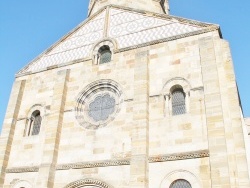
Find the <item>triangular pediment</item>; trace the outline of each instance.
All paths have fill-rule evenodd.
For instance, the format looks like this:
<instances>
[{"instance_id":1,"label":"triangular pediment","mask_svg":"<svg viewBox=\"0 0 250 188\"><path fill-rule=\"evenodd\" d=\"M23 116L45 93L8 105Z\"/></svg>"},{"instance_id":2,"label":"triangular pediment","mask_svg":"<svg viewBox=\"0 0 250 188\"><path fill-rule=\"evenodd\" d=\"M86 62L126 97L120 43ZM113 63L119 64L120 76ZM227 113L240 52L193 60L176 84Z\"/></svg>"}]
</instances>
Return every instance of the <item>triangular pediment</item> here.
<instances>
[{"instance_id":1,"label":"triangular pediment","mask_svg":"<svg viewBox=\"0 0 250 188\"><path fill-rule=\"evenodd\" d=\"M172 16L163 15L159 15L147 12L143 12L112 6L110 8L101 10L96 14L89 18L75 29L46 51L20 71L17 74L17 76L38 72L65 65L78 60L91 59L92 50L95 44L105 38L110 38L116 41L118 50L122 51L133 48L165 41L207 32L211 30L219 29L216 25L198 22Z\"/></svg>"}]
</instances>

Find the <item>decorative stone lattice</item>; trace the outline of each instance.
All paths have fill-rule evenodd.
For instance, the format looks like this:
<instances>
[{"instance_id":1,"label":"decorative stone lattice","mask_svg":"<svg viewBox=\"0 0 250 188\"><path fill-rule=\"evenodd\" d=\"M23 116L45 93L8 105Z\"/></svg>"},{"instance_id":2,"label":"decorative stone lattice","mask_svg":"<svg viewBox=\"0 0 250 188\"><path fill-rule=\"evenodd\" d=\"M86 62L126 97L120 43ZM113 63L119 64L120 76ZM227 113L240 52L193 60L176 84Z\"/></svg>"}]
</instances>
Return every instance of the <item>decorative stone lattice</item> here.
<instances>
[{"instance_id":1,"label":"decorative stone lattice","mask_svg":"<svg viewBox=\"0 0 250 188\"><path fill-rule=\"evenodd\" d=\"M132 48L136 48L141 45L151 43L157 43L170 40L207 32L218 29L218 26L183 19L165 15L149 16L138 12L120 9L112 7L111 6L109 15L104 10L95 15L74 30L74 32L65 37L57 44L43 54L20 71L19 71L17 75L21 75L44 70L59 66L60 65L64 65L69 63L87 58L92 59L91 55L94 47L97 42L102 40L107 37L117 42L118 50L121 51ZM105 18L107 15L110 21L107 27L107 36L104 38Z\"/></svg>"}]
</instances>

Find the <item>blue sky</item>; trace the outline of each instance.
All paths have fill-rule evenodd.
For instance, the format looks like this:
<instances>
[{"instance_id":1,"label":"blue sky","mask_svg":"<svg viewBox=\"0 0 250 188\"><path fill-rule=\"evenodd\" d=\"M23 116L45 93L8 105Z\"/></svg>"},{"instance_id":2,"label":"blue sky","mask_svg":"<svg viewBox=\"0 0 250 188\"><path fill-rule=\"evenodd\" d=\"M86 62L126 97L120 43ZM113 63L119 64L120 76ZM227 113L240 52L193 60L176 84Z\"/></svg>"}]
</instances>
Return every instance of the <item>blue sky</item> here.
<instances>
[{"instance_id":1,"label":"blue sky","mask_svg":"<svg viewBox=\"0 0 250 188\"><path fill-rule=\"evenodd\" d=\"M87 15L88 0L52 0L45 0L41 1L27 0L23 1L17 0L2 0L0 3L0 63L1 67L0 72L0 82L1 86L0 95L0 129L4 118L15 73L27 64L33 59L85 19ZM194 0L170 0L170 7L172 15L188 18L205 22L215 23L220 25L224 39L228 40L230 43L239 90L243 106L244 115L250 117L250 63L249 59L250 49L250 13L249 9L250 5L250 0L243 0L239 3L226 0L212 0L208 1Z\"/></svg>"}]
</instances>

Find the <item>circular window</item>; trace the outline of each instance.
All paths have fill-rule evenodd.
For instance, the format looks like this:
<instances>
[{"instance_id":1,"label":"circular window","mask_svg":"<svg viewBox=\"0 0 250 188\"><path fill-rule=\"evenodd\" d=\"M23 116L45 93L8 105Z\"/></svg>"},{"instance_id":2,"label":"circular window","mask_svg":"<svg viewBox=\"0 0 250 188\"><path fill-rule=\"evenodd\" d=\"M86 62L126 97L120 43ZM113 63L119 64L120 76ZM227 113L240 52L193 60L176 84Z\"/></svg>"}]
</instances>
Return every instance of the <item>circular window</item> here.
<instances>
[{"instance_id":1,"label":"circular window","mask_svg":"<svg viewBox=\"0 0 250 188\"><path fill-rule=\"evenodd\" d=\"M106 126L108 123L114 119L116 114L120 109L120 105L122 101L121 93L118 84L113 81L109 80L100 80L89 85L81 92L77 98L77 102L75 110L76 119L80 125L88 129L95 129Z\"/></svg>"}]
</instances>

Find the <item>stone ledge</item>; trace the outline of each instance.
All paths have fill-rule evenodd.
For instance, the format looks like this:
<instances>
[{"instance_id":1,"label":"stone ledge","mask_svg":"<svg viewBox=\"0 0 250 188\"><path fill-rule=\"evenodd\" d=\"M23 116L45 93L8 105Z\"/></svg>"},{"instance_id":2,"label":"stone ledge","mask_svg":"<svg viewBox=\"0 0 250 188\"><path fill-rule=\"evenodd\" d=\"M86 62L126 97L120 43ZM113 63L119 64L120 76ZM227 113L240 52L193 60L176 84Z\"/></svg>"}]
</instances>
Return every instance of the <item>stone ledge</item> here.
<instances>
[{"instance_id":1,"label":"stone ledge","mask_svg":"<svg viewBox=\"0 0 250 188\"><path fill-rule=\"evenodd\" d=\"M32 172L38 172L39 170L39 166L36 166L32 167L24 167L12 168L6 169L6 173L17 173Z\"/></svg>"},{"instance_id":2,"label":"stone ledge","mask_svg":"<svg viewBox=\"0 0 250 188\"><path fill-rule=\"evenodd\" d=\"M115 166L119 166L130 165L130 162L131 158L127 158L125 159L115 160L95 161L91 162L77 163L61 164L56 166L56 170L61 170L78 169L91 168L102 167ZM166 155L150 156L148 160L149 163L163 162L172 161L182 160L191 159L202 158L209 157L209 151L207 150L201 150L199 151L189 152L183 153L179 153L168 155ZM39 166L36 166L32 167L26 167L10 168L6 169L6 173L15 173L34 172L38 172L39 170Z\"/></svg>"},{"instance_id":3,"label":"stone ledge","mask_svg":"<svg viewBox=\"0 0 250 188\"><path fill-rule=\"evenodd\" d=\"M172 161L183 160L187 159L191 159L202 158L209 157L209 151L207 150L203 150L199 151L185 153L181 153L168 155L162 155L151 157L149 159L149 163L161 162Z\"/></svg>"}]
</instances>

